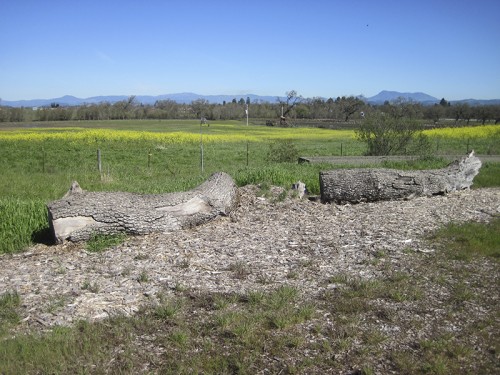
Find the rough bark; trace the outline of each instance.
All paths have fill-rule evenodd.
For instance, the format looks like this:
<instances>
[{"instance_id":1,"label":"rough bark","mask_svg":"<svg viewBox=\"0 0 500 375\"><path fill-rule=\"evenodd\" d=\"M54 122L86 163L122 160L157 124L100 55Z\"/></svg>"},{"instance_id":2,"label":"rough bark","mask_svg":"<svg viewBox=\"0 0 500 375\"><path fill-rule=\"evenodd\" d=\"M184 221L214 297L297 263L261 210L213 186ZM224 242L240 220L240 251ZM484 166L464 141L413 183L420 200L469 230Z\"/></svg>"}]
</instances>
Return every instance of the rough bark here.
<instances>
[{"instance_id":1,"label":"rough bark","mask_svg":"<svg viewBox=\"0 0 500 375\"><path fill-rule=\"evenodd\" d=\"M86 192L79 187L78 183L74 182L66 195L61 199L48 204L48 219L55 243L61 243L67 241L81 241L90 239L94 234L115 234L119 233L136 234L145 234L157 232L167 232L199 225L211 220L220 215L227 215L235 208L238 198L237 188L232 178L228 174L220 172L214 174L205 182L191 191L165 194L140 194L121 192Z\"/></svg>"},{"instance_id":2,"label":"rough bark","mask_svg":"<svg viewBox=\"0 0 500 375\"><path fill-rule=\"evenodd\" d=\"M441 195L450 192L469 188L472 184L474 178L478 173L482 163L472 152L466 156L453 162L443 169L416 171L405 171L379 168L357 169L343 169L320 172L320 184L321 198L323 202L334 202L339 203L403 199L407 199L417 196Z\"/></svg>"}]
</instances>

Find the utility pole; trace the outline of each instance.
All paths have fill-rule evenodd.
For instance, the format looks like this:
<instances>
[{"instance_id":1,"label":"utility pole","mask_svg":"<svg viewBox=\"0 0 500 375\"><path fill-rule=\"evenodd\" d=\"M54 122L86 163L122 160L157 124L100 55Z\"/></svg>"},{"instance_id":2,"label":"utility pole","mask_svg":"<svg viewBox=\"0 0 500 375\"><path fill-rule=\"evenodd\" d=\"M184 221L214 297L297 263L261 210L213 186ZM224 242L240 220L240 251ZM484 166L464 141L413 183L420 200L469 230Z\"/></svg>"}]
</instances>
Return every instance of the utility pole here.
<instances>
[{"instance_id":1,"label":"utility pole","mask_svg":"<svg viewBox=\"0 0 500 375\"><path fill-rule=\"evenodd\" d=\"M203 175L204 171L204 158L203 141L203 133L202 131L203 117L200 122L200 142L201 156L201 172Z\"/></svg>"}]
</instances>

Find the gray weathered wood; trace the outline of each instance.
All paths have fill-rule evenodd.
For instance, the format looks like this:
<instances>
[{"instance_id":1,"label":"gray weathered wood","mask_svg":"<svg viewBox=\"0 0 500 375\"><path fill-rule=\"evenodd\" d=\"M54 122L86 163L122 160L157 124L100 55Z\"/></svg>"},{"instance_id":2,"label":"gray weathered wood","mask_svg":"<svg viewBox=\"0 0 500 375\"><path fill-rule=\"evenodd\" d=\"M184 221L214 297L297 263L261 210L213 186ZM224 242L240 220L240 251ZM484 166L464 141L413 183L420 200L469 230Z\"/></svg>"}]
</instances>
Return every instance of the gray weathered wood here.
<instances>
[{"instance_id":1,"label":"gray weathered wood","mask_svg":"<svg viewBox=\"0 0 500 375\"><path fill-rule=\"evenodd\" d=\"M215 218L220 215L228 215L237 203L238 197L237 188L231 176L222 172L214 174L205 182L191 191L165 194L138 194L122 192L88 192L81 189L77 182L73 183L70 189L63 198L48 204L48 220L55 242L88 240L95 234L114 234L122 232L130 234L145 234L157 232L167 232L199 225Z\"/></svg>"},{"instance_id":2,"label":"gray weathered wood","mask_svg":"<svg viewBox=\"0 0 500 375\"><path fill-rule=\"evenodd\" d=\"M356 169L342 169L320 172L320 184L321 198L323 202L334 202L339 203L402 199L406 199L418 196L424 196L439 195L458 190L466 189L470 187L481 166L481 161L472 152L466 156L453 162L444 169L416 171L406 171L378 168Z\"/></svg>"}]
</instances>

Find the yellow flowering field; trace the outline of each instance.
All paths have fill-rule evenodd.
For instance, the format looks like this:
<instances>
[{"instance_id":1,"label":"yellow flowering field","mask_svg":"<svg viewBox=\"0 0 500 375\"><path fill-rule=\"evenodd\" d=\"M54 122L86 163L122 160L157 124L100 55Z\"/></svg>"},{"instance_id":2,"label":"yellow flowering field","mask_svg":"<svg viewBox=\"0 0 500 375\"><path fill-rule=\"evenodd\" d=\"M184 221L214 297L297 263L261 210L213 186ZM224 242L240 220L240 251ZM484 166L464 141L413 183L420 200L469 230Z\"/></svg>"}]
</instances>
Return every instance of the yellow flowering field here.
<instances>
[{"instance_id":1,"label":"yellow flowering field","mask_svg":"<svg viewBox=\"0 0 500 375\"><path fill-rule=\"evenodd\" d=\"M159 132L131 130L72 128L37 128L12 130L0 132L0 140L13 141L32 141L37 142L49 140L57 140L93 144L103 141L117 141L126 142L145 141L171 144L188 143L197 143L203 135L203 142L234 142L249 141L256 142L277 139L292 139L317 140L335 137L354 139L355 135L353 130L338 130L334 131L326 129L308 128L274 128L258 126L238 127L230 125L217 125L209 127L191 127L186 131L171 131Z\"/></svg>"},{"instance_id":2,"label":"yellow flowering field","mask_svg":"<svg viewBox=\"0 0 500 375\"><path fill-rule=\"evenodd\" d=\"M482 126L474 126L462 127L450 128L452 127L444 128L439 128L427 130L424 131L425 134L431 137L450 138L487 138L495 134L500 132L500 126L496 125L484 125Z\"/></svg>"},{"instance_id":3,"label":"yellow flowering field","mask_svg":"<svg viewBox=\"0 0 500 375\"><path fill-rule=\"evenodd\" d=\"M169 144L198 143L202 132L204 142L237 142L246 141L259 142L280 139L303 140L314 141L334 138L341 139L355 139L355 130L335 130L316 128L287 128L214 124L210 127L187 126L185 131L155 131L100 129L93 129L76 127L58 128L39 128L19 129L0 132L0 140L13 141L32 141L37 142L49 140L57 140L93 144L103 141L134 142L139 141L156 142ZM487 138L500 131L500 126L496 125L440 128L425 130L425 134L432 138Z\"/></svg>"}]
</instances>

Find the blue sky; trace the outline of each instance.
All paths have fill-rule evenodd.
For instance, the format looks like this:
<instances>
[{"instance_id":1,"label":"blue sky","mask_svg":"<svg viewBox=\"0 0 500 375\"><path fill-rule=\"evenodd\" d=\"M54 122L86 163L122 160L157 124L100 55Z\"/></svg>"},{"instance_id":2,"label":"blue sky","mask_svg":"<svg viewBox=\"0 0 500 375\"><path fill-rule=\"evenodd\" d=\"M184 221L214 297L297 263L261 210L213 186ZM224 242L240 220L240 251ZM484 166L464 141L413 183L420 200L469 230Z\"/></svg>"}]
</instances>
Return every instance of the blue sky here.
<instances>
[{"instance_id":1,"label":"blue sky","mask_svg":"<svg viewBox=\"0 0 500 375\"><path fill-rule=\"evenodd\" d=\"M500 98L500 0L424 0L420 1L352 0L245 0L241 1L151 0L81 0L63 1L41 0L0 0L0 98L7 100L46 98L72 95L83 98L100 95L154 95L184 92L203 94L236 94L282 95L293 89L305 97L355 95L373 96L383 89L405 92L422 92L449 100L470 98L483 99Z\"/></svg>"}]
</instances>

